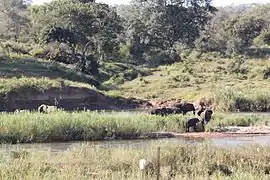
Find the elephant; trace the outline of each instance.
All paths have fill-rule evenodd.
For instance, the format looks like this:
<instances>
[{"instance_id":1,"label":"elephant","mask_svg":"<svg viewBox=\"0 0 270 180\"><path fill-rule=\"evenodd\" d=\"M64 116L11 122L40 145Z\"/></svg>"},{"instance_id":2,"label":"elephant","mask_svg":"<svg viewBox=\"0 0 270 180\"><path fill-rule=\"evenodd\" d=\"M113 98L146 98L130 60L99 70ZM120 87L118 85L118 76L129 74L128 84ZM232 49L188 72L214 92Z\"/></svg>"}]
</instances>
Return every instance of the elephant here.
<instances>
[{"instance_id":1,"label":"elephant","mask_svg":"<svg viewBox=\"0 0 270 180\"><path fill-rule=\"evenodd\" d=\"M207 109L203 107L201 107L201 108L197 113L197 114L200 118L201 113L205 111Z\"/></svg>"},{"instance_id":2,"label":"elephant","mask_svg":"<svg viewBox=\"0 0 270 180\"><path fill-rule=\"evenodd\" d=\"M183 111L179 108L175 107L168 108L162 107L164 108L156 108L151 110L150 113L150 114L155 115L159 115L164 116L170 114L178 114L182 112Z\"/></svg>"},{"instance_id":3,"label":"elephant","mask_svg":"<svg viewBox=\"0 0 270 180\"><path fill-rule=\"evenodd\" d=\"M185 103L181 104L181 103L177 105L174 106L181 109L182 110L182 114L185 115L186 115L187 112L192 111L193 111L194 116L195 114L195 108L193 104L191 103Z\"/></svg>"},{"instance_id":4,"label":"elephant","mask_svg":"<svg viewBox=\"0 0 270 180\"><path fill-rule=\"evenodd\" d=\"M211 109L202 109L197 113L200 117L202 122L203 120L204 124L207 124L211 119L213 112Z\"/></svg>"},{"instance_id":5,"label":"elephant","mask_svg":"<svg viewBox=\"0 0 270 180\"><path fill-rule=\"evenodd\" d=\"M47 113L57 110L57 107L55 106L51 106L43 104L38 107L38 112L43 113Z\"/></svg>"},{"instance_id":6,"label":"elephant","mask_svg":"<svg viewBox=\"0 0 270 180\"><path fill-rule=\"evenodd\" d=\"M203 130L204 131L205 130L204 126L204 122L202 121L198 118L190 118L192 119L188 119L186 123L186 132L189 132L189 128L192 127L193 127L194 131L198 132L197 131L197 123L201 123Z\"/></svg>"},{"instance_id":7,"label":"elephant","mask_svg":"<svg viewBox=\"0 0 270 180\"><path fill-rule=\"evenodd\" d=\"M17 109L13 112L16 113L26 113L31 111L25 109L21 110Z\"/></svg>"}]
</instances>

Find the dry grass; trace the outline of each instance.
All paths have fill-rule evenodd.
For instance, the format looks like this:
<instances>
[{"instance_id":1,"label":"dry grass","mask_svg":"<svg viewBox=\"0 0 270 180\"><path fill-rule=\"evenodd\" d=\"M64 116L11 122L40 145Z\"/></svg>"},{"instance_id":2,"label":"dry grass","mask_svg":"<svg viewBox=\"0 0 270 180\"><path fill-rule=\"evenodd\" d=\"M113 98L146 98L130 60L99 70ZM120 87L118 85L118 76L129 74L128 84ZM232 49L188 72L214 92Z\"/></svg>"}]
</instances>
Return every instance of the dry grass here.
<instances>
[{"instance_id":1,"label":"dry grass","mask_svg":"<svg viewBox=\"0 0 270 180\"><path fill-rule=\"evenodd\" d=\"M241 147L226 149L214 147L210 144L196 145L151 144L147 149L112 148L108 149L91 147L91 144L83 144L66 151L55 154L51 152L41 152L37 151L27 152L26 151L14 152L9 156L2 154L2 159L0 165L0 173L1 179L93 179L128 179L132 180L139 179L143 179L138 166L139 159L144 158L151 160L156 168L156 163L157 145L161 146L161 179L168 179L170 171L175 175L175 179L248 179L252 180L259 179L263 180L269 179L270 159L269 147L257 146ZM155 173L153 176L149 175L146 179L155 179Z\"/></svg>"}]
</instances>

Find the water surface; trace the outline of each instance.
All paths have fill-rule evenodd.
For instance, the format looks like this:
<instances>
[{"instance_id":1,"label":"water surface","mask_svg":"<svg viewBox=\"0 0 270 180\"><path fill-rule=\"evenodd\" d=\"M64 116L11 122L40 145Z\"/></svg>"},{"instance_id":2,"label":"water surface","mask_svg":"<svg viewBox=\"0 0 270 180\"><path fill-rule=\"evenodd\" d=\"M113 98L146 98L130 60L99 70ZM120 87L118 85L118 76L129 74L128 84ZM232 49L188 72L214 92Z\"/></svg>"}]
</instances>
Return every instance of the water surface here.
<instances>
[{"instance_id":1,"label":"water surface","mask_svg":"<svg viewBox=\"0 0 270 180\"><path fill-rule=\"evenodd\" d=\"M144 148L151 145L153 143L165 144L169 143L178 144L198 144L202 143L207 142L219 147L229 147L244 146L253 144L264 145L270 145L270 135L262 135L258 136L258 135L254 136L250 135L251 136L229 137L193 138L186 138L182 137L172 138L157 139L145 140L120 140L102 141L80 142L72 142L50 143L45 143L23 144L18 144L12 145L6 144L0 145L0 152L5 152L25 150L43 151L60 152L65 151L76 146L80 146L81 145L86 144L91 147L110 148Z\"/></svg>"}]
</instances>

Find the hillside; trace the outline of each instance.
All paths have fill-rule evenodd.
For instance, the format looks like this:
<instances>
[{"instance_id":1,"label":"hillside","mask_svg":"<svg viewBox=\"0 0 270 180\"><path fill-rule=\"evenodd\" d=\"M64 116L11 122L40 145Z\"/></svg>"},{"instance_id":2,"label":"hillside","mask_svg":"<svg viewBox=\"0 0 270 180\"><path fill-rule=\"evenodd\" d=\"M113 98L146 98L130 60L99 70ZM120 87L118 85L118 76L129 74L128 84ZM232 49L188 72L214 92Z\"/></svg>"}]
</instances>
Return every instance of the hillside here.
<instances>
[{"instance_id":1,"label":"hillside","mask_svg":"<svg viewBox=\"0 0 270 180\"><path fill-rule=\"evenodd\" d=\"M0 110L12 111L23 108L36 109L40 103L55 104L65 109L80 109L84 107L91 109L113 109L134 108L142 104L147 105L168 104L180 100L193 102L199 105L209 105L220 111L270 111L270 96L269 87L270 65L269 61L270 49L270 4L246 6L217 8L211 5L211 1L202 0L180 1L176 3L171 1L158 2L149 0L147 7L136 1L132 4L115 8L102 3L86 1L63 1L57 0L38 6L22 1L13 4L8 0L4 0L0 7L4 12L0 13L2 30L0 30L0 55L7 57L0 59ZM154 99L159 101L151 103Z\"/></svg>"},{"instance_id":2,"label":"hillside","mask_svg":"<svg viewBox=\"0 0 270 180\"><path fill-rule=\"evenodd\" d=\"M127 97L133 97L149 99L165 99L178 98L188 101L203 102L209 105L213 105L220 110L261 111L270 111L270 79L270 60L265 60L253 59L249 60L241 59L213 59L198 59L194 60L188 59L183 62L152 69L153 74L145 77L139 77L134 80L125 83L116 90L113 90L109 93L116 94L121 94Z\"/></svg>"},{"instance_id":3,"label":"hillside","mask_svg":"<svg viewBox=\"0 0 270 180\"><path fill-rule=\"evenodd\" d=\"M54 62L34 59L18 59L0 58L0 111L13 111L16 109L37 109L39 105L44 104L55 105L56 101L60 107L68 110L85 109L83 108L92 109L114 109L135 108L140 103L135 100L127 99L120 97L115 98L107 95L103 92L97 89L94 85L99 86L99 82L93 77L81 73L77 73L75 69L69 66Z\"/></svg>"}]
</instances>

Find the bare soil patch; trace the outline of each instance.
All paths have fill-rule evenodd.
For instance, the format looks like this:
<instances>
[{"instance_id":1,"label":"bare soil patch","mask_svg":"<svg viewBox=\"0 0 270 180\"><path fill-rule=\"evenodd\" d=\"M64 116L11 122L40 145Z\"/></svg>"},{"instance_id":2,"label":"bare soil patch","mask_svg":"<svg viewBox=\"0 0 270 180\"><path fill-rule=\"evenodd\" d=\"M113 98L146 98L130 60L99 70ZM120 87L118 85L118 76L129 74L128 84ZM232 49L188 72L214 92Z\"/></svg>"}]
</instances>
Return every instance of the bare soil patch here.
<instances>
[{"instance_id":1,"label":"bare soil patch","mask_svg":"<svg viewBox=\"0 0 270 180\"><path fill-rule=\"evenodd\" d=\"M63 88L51 88L42 92L38 92L32 93L12 92L7 94L3 97L0 97L0 110L3 111L13 112L17 109L21 109L36 110L42 104L55 105L56 100L58 103L57 107L66 110L81 110L85 109L92 110L119 110L126 109L147 108L147 101L134 99L118 98L111 97L104 94L95 90L90 89L89 88L67 86Z\"/></svg>"}]
</instances>

